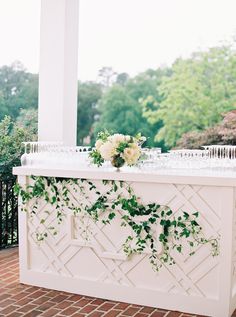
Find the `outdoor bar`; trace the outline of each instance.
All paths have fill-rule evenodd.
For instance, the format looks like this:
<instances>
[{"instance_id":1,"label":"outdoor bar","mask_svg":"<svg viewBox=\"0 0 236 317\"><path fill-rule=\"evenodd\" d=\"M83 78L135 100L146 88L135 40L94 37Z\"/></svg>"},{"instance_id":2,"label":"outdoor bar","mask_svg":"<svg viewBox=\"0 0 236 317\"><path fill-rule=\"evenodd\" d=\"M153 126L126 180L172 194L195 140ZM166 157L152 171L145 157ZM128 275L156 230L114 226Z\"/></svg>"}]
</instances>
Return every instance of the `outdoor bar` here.
<instances>
[{"instance_id":1,"label":"outdoor bar","mask_svg":"<svg viewBox=\"0 0 236 317\"><path fill-rule=\"evenodd\" d=\"M84 167L80 168L31 165L14 168L14 174L18 176L18 182L24 188L32 182L31 175L68 180L87 180L96 186L96 190L103 191L103 181L124 182L132 187L139 200L146 204L154 202L164 206L169 206L176 215L179 211L199 212L198 221L206 238L219 237L219 255L212 257L209 245L200 245L191 257L186 247L180 253L174 250L171 254L176 264L165 264L157 271L150 265L149 254L145 251L128 256L123 251L122 246L127 235L128 228L120 226L121 222L122 210L116 210L117 216L111 223L106 225L102 222L87 221L84 217L72 212L70 208L64 207L63 222L58 225L58 233L54 235L49 233L44 240L36 239L35 232L57 225L55 218L55 211L52 206L39 198L37 212L32 216L33 202L25 203L26 212L19 207L20 241L20 282L33 285L80 294L113 300L216 317L230 317L236 307L236 262L235 253L236 231L236 174L234 170L226 171L220 171L195 169L151 169L141 170L137 168L124 168L119 173L108 167L104 168ZM83 206L82 199L70 183L67 187L68 195L74 207ZM87 227L89 239L84 236ZM161 246L157 251L162 253Z\"/></svg>"},{"instance_id":2,"label":"outdoor bar","mask_svg":"<svg viewBox=\"0 0 236 317\"><path fill-rule=\"evenodd\" d=\"M13 168L13 173L18 176L19 217L20 282L31 285L101 298L214 317L230 317L236 308L236 165L230 163L236 161L235 148L231 153L226 149L212 152L207 148L201 152L201 159L190 157L183 152L174 152L157 159L153 165L152 158L140 167L122 167L119 172L112 167L106 166L98 168L85 163L83 153L74 155L74 149L76 144L77 108L77 76L79 0L42 0L41 12L38 129L38 141L43 142L58 142L69 147L64 158L60 157L59 152L36 155L38 144L31 144L31 152L22 156L22 166ZM145 230L147 236L143 239L141 235ZM195 245L194 253L189 249ZM153 217L149 217L149 211Z\"/></svg>"}]
</instances>

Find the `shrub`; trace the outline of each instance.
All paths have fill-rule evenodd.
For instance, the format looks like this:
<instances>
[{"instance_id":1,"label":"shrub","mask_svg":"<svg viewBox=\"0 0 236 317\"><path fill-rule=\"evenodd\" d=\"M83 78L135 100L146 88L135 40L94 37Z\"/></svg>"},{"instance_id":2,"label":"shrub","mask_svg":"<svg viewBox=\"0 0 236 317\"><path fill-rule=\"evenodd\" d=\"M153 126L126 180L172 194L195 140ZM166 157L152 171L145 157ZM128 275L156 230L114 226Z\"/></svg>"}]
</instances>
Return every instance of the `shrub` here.
<instances>
[{"instance_id":1,"label":"shrub","mask_svg":"<svg viewBox=\"0 0 236 317\"><path fill-rule=\"evenodd\" d=\"M0 176L1 180L13 178L12 173L12 167L20 165L20 158L22 154L24 149L23 150L22 142L27 141L32 141L36 139L36 135L32 134L32 131L29 129L21 127L16 123L13 122L10 117L6 116L0 123Z\"/></svg>"},{"instance_id":2,"label":"shrub","mask_svg":"<svg viewBox=\"0 0 236 317\"><path fill-rule=\"evenodd\" d=\"M196 131L185 133L177 143L177 148L195 149L199 149L204 145L217 144L232 145L236 145L236 110L233 110L223 115L223 119L221 123L216 125L201 132Z\"/></svg>"}]
</instances>

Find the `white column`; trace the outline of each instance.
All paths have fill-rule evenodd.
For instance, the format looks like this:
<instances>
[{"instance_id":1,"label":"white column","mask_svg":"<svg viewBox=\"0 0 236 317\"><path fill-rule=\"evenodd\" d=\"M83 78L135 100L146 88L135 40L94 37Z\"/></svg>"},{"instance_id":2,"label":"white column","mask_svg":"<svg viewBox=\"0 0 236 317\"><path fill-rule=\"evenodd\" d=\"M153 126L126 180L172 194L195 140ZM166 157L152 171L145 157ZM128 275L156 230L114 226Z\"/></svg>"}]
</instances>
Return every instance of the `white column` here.
<instances>
[{"instance_id":1,"label":"white column","mask_svg":"<svg viewBox=\"0 0 236 317\"><path fill-rule=\"evenodd\" d=\"M62 142L67 145L76 145L77 110L77 71L78 49L78 38L79 0L41 0L41 34L39 82L39 141L54 141Z\"/></svg>"}]
</instances>

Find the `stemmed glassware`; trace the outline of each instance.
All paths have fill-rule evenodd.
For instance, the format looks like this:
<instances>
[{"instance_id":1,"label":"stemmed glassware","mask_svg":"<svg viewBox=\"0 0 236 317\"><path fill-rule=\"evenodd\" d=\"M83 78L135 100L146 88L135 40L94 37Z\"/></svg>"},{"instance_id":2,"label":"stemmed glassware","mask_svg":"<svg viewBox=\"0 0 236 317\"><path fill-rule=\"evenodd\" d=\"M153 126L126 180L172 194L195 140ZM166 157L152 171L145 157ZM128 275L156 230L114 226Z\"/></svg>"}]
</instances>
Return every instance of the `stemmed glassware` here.
<instances>
[{"instance_id":1,"label":"stemmed glassware","mask_svg":"<svg viewBox=\"0 0 236 317\"><path fill-rule=\"evenodd\" d=\"M203 147L209 151L210 162L210 166L213 167L222 168L226 168L230 167L232 168L236 167L236 146L230 145L208 145Z\"/></svg>"},{"instance_id":2,"label":"stemmed glassware","mask_svg":"<svg viewBox=\"0 0 236 317\"><path fill-rule=\"evenodd\" d=\"M24 146L24 153L21 158L21 166L28 166L32 165L37 166L65 166L76 165L82 166L87 165L88 158L88 154L91 149L90 147L82 146L73 147L69 146L63 146L62 143L56 142L23 142Z\"/></svg>"},{"instance_id":3,"label":"stemmed glassware","mask_svg":"<svg viewBox=\"0 0 236 317\"><path fill-rule=\"evenodd\" d=\"M236 146L226 145L207 145L201 150L192 150L186 149L176 150L172 150L167 153L161 153L161 148L142 148L142 158L138 165L139 170L149 171L164 169L221 169L236 168ZM45 166L82 167L86 167L90 166L88 157L89 151L93 150L89 147L83 146L65 146L61 143L55 142L23 142L24 146L24 153L21 158L21 162L22 166Z\"/></svg>"}]
</instances>

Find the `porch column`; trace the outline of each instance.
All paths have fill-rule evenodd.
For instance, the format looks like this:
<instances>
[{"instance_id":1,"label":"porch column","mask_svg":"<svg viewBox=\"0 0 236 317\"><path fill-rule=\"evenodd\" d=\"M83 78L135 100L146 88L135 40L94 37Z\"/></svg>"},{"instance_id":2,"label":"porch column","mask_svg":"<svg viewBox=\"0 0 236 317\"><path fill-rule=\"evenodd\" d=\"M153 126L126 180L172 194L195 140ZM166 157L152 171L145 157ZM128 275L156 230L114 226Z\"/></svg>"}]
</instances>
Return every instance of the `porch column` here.
<instances>
[{"instance_id":1,"label":"porch column","mask_svg":"<svg viewBox=\"0 0 236 317\"><path fill-rule=\"evenodd\" d=\"M79 10L79 0L41 0L41 27L40 50L39 88L39 141L49 141L62 142L66 145L76 145L77 109L77 71L78 49L78 32Z\"/></svg>"}]
</instances>

